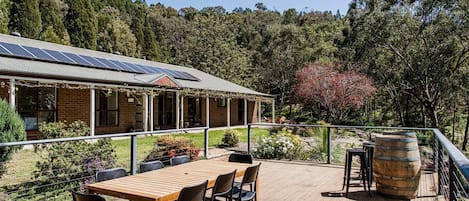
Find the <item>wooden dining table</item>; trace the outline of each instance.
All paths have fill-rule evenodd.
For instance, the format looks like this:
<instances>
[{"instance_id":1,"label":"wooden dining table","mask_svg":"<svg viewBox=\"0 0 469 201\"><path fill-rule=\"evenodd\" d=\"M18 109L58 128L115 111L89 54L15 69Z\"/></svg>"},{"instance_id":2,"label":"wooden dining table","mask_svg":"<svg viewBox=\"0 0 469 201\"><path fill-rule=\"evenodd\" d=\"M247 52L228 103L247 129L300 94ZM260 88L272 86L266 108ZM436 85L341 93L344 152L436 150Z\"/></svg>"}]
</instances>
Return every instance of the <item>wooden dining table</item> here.
<instances>
[{"instance_id":1,"label":"wooden dining table","mask_svg":"<svg viewBox=\"0 0 469 201\"><path fill-rule=\"evenodd\" d=\"M208 188L213 187L216 179L218 175L228 173L236 170L236 177L242 177L248 167L252 166L252 164L238 163L213 160L200 160L196 161L161 169L138 174L86 185L88 192L122 198L134 201L173 201L177 199L180 191L184 187L196 185L208 180Z\"/></svg>"}]
</instances>

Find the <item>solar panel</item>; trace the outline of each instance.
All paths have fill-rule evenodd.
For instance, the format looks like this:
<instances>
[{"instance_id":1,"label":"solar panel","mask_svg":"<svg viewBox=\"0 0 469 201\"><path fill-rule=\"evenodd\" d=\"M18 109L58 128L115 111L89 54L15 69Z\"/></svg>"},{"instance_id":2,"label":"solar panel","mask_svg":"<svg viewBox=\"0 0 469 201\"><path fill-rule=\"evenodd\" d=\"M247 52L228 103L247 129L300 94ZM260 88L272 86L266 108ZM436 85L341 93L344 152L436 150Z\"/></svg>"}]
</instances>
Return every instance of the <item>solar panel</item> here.
<instances>
[{"instance_id":1,"label":"solar panel","mask_svg":"<svg viewBox=\"0 0 469 201\"><path fill-rule=\"evenodd\" d=\"M174 78L179 79L190 80L195 81L199 81L198 78L188 73L183 71L179 71L153 66L137 64L112 60L110 60L103 58L94 57L66 52L61 52L53 50L47 49L35 48L37 47L23 46L2 42L0 42L0 54L42 59L52 61L56 61L73 64L78 64L100 68L112 69L113 70L130 72L137 73L164 73Z\"/></svg>"},{"instance_id":2,"label":"solar panel","mask_svg":"<svg viewBox=\"0 0 469 201\"><path fill-rule=\"evenodd\" d=\"M172 70L161 68L163 72L164 72L169 75L173 77L177 77L176 73Z\"/></svg>"},{"instance_id":3,"label":"solar panel","mask_svg":"<svg viewBox=\"0 0 469 201\"><path fill-rule=\"evenodd\" d=\"M51 56L45 52L41 49L33 47L25 46L22 47L24 48L31 53L32 53L35 58L43 59L53 61L55 61L55 59Z\"/></svg>"},{"instance_id":4,"label":"solar panel","mask_svg":"<svg viewBox=\"0 0 469 201\"><path fill-rule=\"evenodd\" d=\"M122 71L133 72L138 72L137 70L132 67L127 65L122 62L114 60L108 60L112 63L113 63L118 66L122 69L124 70Z\"/></svg>"},{"instance_id":5,"label":"solar panel","mask_svg":"<svg viewBox=\"0 0 469 201\"><path fill-rule=\"evenodd\" d=\"M124 64L128 66L129 68L133 70L133 72L137 73L141 73L143 72L143 68L142 70L139 66L126 62L121 62Z\"/></svg>"},{"instance_id":6,"label":"solar panel","mask_svg":"<svg viewBox=\"0 0 469 201\"><path fill-rule=\"evenodd\" d=\"M151 67L154 72L155 70L155 73L163 73L163 69L162 71L161 68L160 68L153 66Z\"/></svg>"},{"instance_id":7,"label":"solar panel","mask_svg":"<svg viewBox=\"0 0 469 201\"><path fill-rule=\"evenodd\" d=\"M6 43L2 42L0 42L0 44L12 54L12 55L17 56L21 56L30 58L34 58L34 56L30 54L30 53L20 46L15 44Z\"/></svg>"},{"instance_id":8,"label":"solar panel","mask_svg":"<svg viewBox=\"0 0 469 201\"><path fill-rule=\"evenodd\" d=\"M184 75L181 71L173 71L175 74L176 75L175 78L188 79L190 79L188 77Z\"/></svg>"},{"instance_id":9,"label":"solar panel","mask_svg":"<svg viewBox=\"0 0 469 201\"><path fill-rule=\"evenodd\" d=\"M65 55L76 62L76 63L84 65L92 65L92 64L84 59L78 55L71 53L65 52L61 52Z\"/></svg>"},{"instance_id":10,"label":"solar panel","mask_svg":"<svg viewBox=\"0 0 469 201\"><path fill-rule=\"evenodd\" d=\"M116 70L125 70L123 69L122 69L118 66L109 61L109 60L101 58L95 57L95 59L96 59L107 66L108 67L110 67Z\"/></svg>"},{"instance_id":11,"label":"solar panel","mask_svg":"<svg viewBox=\"0 0 469 201\"><path fill-rule=\"evenodd\" d=\"M0 45L0 54L11 55L4 47Z\"/></svg>"},{"instance_id":12,"label":"solar panel","mask_svg":"<svg viewBox=\"0 0 469 201\"><path fill-rule=\"evenodd\" d=\"M145 70L145 69L142 65L138 64L131 64L136 67L134 68L137 69L139 73L146 73L150 73L146 71L148 70Z\"/></svg>"},{"instance_id":13,"label":"solar panel","mask_svg":"<svg viewBox=\"0 0 469 201\"><path fill-rule=\"evenodd\" d=\"M80 55L81 57L85 59L89 62L95 67L98 67L111 69L113 68L108 67L96 59L96 58L84 55Z\"/></svg>"},{"instance_id":14,"label":"solar panel","mask_svg":"<svg viewBox=\"0 0 469 201\"><path fill-rule=\"evenodd\" d=\"M194 81L200 81L200 79L188 73L186 73L188 76L189 77Z\"/></svg>"},{"instance_id":15,"label":"solar panel","mask_svg":"<svg viewBox=\"0 0 469 201\"><path fill-rule=\"evenodd\" d=\"M46 52L55 58L57 62L58 61L68 63L77 63L75 62L60 52L53 50L44 49L45 53Z\"/></svg>"}]
</instances>

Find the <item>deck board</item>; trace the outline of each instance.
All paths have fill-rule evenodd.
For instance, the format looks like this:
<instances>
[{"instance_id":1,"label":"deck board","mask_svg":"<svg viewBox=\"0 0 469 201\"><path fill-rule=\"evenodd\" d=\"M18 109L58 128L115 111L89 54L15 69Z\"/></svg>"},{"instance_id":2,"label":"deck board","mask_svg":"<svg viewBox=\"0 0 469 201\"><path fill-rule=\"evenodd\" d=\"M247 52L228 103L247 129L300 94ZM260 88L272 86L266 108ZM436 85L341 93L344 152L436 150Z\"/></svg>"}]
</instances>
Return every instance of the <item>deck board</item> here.
<instances>
[{"instance_id":1,"label":"deck board","mask_svg":"<svg viewBox=\"0 0 469 201\"><path fill-rule=\"evenodd\" d=\"M350 187L348 197L344 197L345 191L342 190L343 172L344 170L342 166L321 164L306 162L276 161L277 160L258 160L253 163L262 162L259 175L259 201L348 201L352 200L365 201L395 201L395 199L386 198L376 193L376 189L372 186L372 195L370 198L368 193L363 191L363 186L355 185ZM422 172L418 193L418 197L412 201L428 201L445 200L436 196L435 185L436 181L433 173L426 172ZM226 156L211 160L227 160ZM350 182L357 185L359 180L355 180Z\"/></svg>"},{"instance_id":2,"label":"deck board","mask_svg":"<svg viewBox=\"0 0 469 201\"><path fill-rule=\"evenodd\" d=\"M352 183L357 185L351 185L348 198L344 197L345 191L342 190L343 166L325 165L304 162L276 161L255 161L262 162L259 178L259 197L261 201L280 201L287 200L294 201L317 200L335 200L339 201L346 200L375 200L379 201L396 200L394 199L386 198L378 194L373 185L372 190L371 197L364 191L363 186L358 185L359 181L355 179ZM428 172L422 172L417 199L412 200L419 201L431 201L438 200L435 191L435 183L433 174Z\"/></svg>"}]
</instances>

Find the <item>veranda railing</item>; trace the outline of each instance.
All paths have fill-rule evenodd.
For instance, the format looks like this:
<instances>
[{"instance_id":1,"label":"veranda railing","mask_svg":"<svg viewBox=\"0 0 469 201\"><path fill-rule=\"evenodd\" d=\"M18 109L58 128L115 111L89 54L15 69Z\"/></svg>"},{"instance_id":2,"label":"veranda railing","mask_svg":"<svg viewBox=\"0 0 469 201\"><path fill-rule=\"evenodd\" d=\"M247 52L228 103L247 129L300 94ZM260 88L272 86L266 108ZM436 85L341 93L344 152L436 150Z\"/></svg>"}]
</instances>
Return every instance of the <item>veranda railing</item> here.
<instances>
[{"instance_id":1,"label":"veranda railing","mask_svg":"<svg viewBox=\"0 0 469 201\"><path fill-rule=\"evenodd\" d=\"M251 152L251 145L250 141L251 137L251 128L254 126L277 127L300 127L323 128L327 128L327 158L326 163L330 164L332 156L331 153L331 129L350 129L373 130L404 130L430 132L432 135L432 142L430 145L433 151L432 161L433 159L432 170L438 174L438 194L444 196L446 200L454 201L457 200L465 200L469 199L468 193L469 191L469 159L437 129L433 128L396 127L366 126L353 126L331 125L317 125L295 124L284 124L254 123L248 125L248 152Z\"/></svg>"}]
</instances>

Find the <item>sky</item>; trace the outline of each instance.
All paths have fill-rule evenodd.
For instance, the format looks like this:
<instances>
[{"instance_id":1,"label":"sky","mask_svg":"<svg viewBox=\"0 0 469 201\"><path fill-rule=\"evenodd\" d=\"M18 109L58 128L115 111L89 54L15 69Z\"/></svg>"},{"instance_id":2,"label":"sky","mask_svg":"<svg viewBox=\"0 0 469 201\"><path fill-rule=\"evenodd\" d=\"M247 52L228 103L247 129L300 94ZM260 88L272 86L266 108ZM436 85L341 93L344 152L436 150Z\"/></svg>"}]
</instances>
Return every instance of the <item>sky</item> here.
<instances>
[{"instance_id":1,"label":"sky","mask_svg":"<svg viewBox=\"0 0 469 201\"><path fill-rule=\"evenodd\" d=\"M178 9L191 6L200 9L210 6L223 6L227 11L231 11L235 8L239 7L255 9L254 5L258 2L261 2L265 4L269 10L276 10L282 12L287 9L294 8L298 11L331 11L334 15L338 9L342 15L346 14L348 9L348 5L352 0L145 0L149 4L163 3L166 6L170 6L174 8Z\"/></svg>"}]
</instances>

